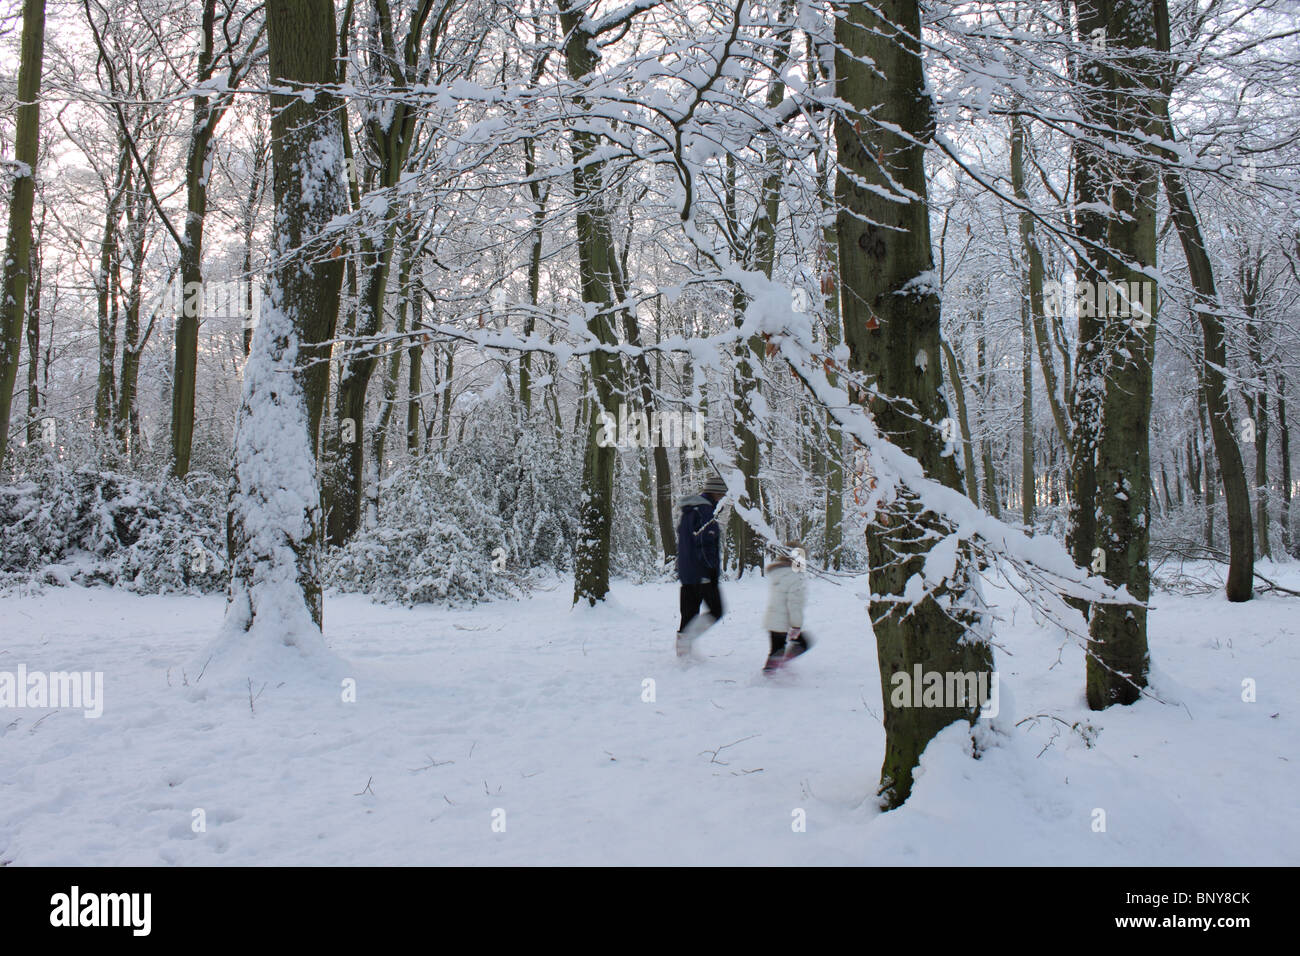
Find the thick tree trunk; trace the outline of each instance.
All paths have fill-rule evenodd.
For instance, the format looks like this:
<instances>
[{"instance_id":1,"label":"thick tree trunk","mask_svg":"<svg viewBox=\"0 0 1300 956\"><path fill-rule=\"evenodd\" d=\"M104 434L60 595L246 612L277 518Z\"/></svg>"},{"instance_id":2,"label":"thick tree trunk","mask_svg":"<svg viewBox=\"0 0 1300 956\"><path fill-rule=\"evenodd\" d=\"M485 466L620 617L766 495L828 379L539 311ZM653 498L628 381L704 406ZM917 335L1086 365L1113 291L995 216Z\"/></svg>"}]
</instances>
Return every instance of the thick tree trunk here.
<instances>
[{"instance_id":1,"label":"thick tree trunk","mask_svg":"<svg viewBox=\"0 0 1300 956\"><path fill-rule=\"evenodd\" d=\"M938 424L949 415L943 392L939 297L934 283L923 144L931 135L933 118L919 50L920 12L916 0L884 0L873 8L861 3L838 7L835 27L837 91L847 106L834 128L840 167L836 187L844 328L853 368L866 374L885 399L873 399L870 410L880 431L922 464L928 475L959 491L961 484L955 457L946 455ZM931 594L914 603L896 603L910 579L921 574L931 546L953 530L914 495L904 490L868 524L872 618L877 641L887 741L879 790L885 807L901 806L912 790L914 771L927 744L950 723L976 720L979 703L932 707L896 706L892 676L915 671L988 675L993 663L982 620L963 600L977 573L968 555L960 554L952 576Z\"/></svg>"},{"instance_id":2,"label":"thick tree trunk","mask_svg":"<svg viewBox=\"0 0 1300 956\"><path fill-rule=\"evenodd\" d=\"M328 86L336 77L334 15L332 0L267 0L272 123L273 187L276 208L273 257L265 312L255 330L245 375L234 449L228 529L231 572L224 638L225 644L256 654L255 646L293 645L306 654L325 654L321 638L322 604L318 562L320 526L316 443L328 379L324 361L336 321L343 264L315 239L346 207L342 165L341 105ZM307 98L289 90L307 84L314 94Z\"/></svg>"},{"instance_id":3,"label":"thick tree trunk","mask_svg":"<svg viewBox=\"0 0 1300 956\"><path fill-rule=\"evenodd\" d=\"M1101 575L1114 587L1124 586L1131 597L1145 603L1150 593L1148 548L1151 494L1149 439L1158 294L1150 275L1156 268L1156 215L1158 176L1153 162L1132 153L1129 137L1148 142L1161 135L1159 65L1149 53L1155 42L1156 18L1148 0L1114 0L1107 41L1108 59L1115 65L1105 71L1114 110L1109 111L1114 138L1126 145L1105 157L1114 216L1109 220L1106 272L1108 279L1134 291L1131 307L1112 310L1107 296L1105 314L1099 317L1103 337L1097 371L1103 373L1095 446L1096 527L1094 545L1106 559ZM1087 699L1093 710L1137 701L1146 685L1149 660L1145 607L1098 603L1092 609L1090 624L1091 652L1087 659Z\"/></svg>"}]
</instances>

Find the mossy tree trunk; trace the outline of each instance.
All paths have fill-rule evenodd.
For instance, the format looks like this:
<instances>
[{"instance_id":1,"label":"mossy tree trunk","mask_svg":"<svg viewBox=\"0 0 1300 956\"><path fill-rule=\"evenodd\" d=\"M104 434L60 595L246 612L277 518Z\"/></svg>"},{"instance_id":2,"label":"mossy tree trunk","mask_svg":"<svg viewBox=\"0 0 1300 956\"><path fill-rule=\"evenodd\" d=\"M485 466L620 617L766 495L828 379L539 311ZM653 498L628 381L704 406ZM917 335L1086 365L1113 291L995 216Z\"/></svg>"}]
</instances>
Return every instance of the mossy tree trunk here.
<instances>
[{"instance_id":1,"label":"mossy tree trunk","mask_svg":"<svg viewBox=\"0 0 1300 956\"><path fill-rule=\"evenodd\" d=\"M1155 140L1163 130L1160 115L1160 66L1151 53L1157 39L1154 6L1146 0L1118 0L1110 4L1107 37L1108 136L1119 146L1104 157L1113 216L1108 217L1107 250L1104 256L1106 279L1134 292L1129 308L1113 309L1107 295L1105 314L1098 316L1100 339L1098 378L1099 397L1094 459L1096 524L1094 544L1104 558L1103 578L1141 603L1151 593L1148 557L1151 493L1149 440L1158 295L1152 275L1156 267L1156 210L1159 179L1155 163L1128 144ZM1090 617L1091 652L1087 659L1086 689L1089 706L1095 710L1136 701L1147 683L1149 664L1146 609L1132 605L1096 603ZM1098 289L1098 313L1103 297Z\"/></svg>"}]
</instances>

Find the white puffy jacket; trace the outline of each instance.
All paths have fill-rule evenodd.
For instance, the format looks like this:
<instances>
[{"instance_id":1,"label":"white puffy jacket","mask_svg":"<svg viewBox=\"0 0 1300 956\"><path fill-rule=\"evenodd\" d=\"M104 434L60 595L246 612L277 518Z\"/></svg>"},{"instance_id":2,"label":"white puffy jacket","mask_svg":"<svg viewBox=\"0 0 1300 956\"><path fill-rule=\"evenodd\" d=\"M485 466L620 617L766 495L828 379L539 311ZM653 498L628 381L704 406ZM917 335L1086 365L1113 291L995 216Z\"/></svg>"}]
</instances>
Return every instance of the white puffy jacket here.
<instances>
[{"instance_id":1,"label":"white puffy jacket","mask_svg":"<svg viewBox=\"0 0 1300 956\"><path fill-rule=\"evenodd\" d=\"M769 599L763 622L764 627L767 631L784 633L794 627L802 627L803 613L806 597L806 572L796 572L789 566L779 566L770 570L767 575L769 582Z\"/></svg>"}]
</instances>

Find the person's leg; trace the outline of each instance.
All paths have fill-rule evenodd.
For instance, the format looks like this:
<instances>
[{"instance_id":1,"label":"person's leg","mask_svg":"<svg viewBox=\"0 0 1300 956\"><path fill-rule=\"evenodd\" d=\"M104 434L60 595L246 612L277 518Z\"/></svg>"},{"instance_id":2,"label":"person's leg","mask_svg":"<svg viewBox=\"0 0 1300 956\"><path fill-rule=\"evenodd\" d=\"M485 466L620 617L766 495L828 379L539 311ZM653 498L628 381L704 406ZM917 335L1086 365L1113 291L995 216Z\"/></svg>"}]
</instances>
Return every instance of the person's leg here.
<instances>
[{"instance_id":1,"label":"person's leg","mask_svg":"<svg viewBox=\"0 0 1300 956\"><path fill-rule=\"evenodd\" d=\"M723 617L723 607L718 580L704 582L702 596L715 622Z\"/></svg>"},{"instance_id":2,"label":"person's leg","mask_svg":"<svg viewBox=\"0 0 1300 956\"><path fill-rule=\"evenodd\" d=\"M770 652L763 668L764 672L771 673L779 669L785 658L786 644L786 636L785 632L769 631Z\"/></svg>"},{"instance_id":3,"label":"person's leg","mask_svg":"<svg viewBox=\"0 0 1300 956\"><path fill-rule=\"evenodd\" d=\"M680 590L680 602L681 622L678 633L685 632L688 624L698 614L701 601L700 586L682 583Z\"/></svg>"}]
</instances>

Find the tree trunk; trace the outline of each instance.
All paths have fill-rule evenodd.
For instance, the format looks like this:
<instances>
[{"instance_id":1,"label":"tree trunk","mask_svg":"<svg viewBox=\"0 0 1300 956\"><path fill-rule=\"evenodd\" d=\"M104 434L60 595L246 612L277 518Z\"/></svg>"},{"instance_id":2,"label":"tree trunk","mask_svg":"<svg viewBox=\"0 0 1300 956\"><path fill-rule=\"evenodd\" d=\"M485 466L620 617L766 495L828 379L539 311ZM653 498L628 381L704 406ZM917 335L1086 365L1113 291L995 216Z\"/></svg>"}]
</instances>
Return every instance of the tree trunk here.
<instances>
[{"instance_id":1,"label":"tree trunk","mask_svg":"<svg viewBox=\"0 0 1300 956\"><path fill-rule=\"evenodd\" d=\"M982 461L984 480L984 499L982 504L996 519L1001 517L1000 499L991 448L986 427L984 436L981 441ZM982 406L987 407L988 401L988 385L986 369L986 341L984 313L982 309L976 314L978 331L977 344L977 384L981 399Z\"/></svg>"},{"instance_id":2,"label":"tree trunk","mask_svg":"<svg viewBox=\"0 0 1300 956\"><path fill-rule=\"evenodd\" d=\"M45 0L24 0L17 97L18 103L13 159L16 165L9 208L9 222L3 272L3 285L0 289L0 465L7 449L9 419L22 342L31 268L32 224L35 190L35 171L38 158L40 78L42 65L45 16Z\"/></svg>"},{"instance_id":3,"label":"tree trunk","mask_svg":"<svg viewBox=\"0 0 1300 956\"><path fill-rule=\"evenodd\" d=\"M1215 473L1215 456L1209 453L1209 441L1214 438L1207 420L1209 416L1207 410L1207 373L1210 365L1202 358L1198 386L1198 423L1204 447L1208 448L1203 457L1204 471L1205 540L1207 549L1215 549L1214 528L1216 488ZM1253 547L1247 550L1253 570ZM1250 522L1249 507L1244 511L1248 527ZM1229 578L1231 579L1233 564L1230 556Z\"/></svg>"},{"instance_id":4,"label":"tree trunk","mask_svg":"<svg viewBox=\"0 0 1300 956\"><path fill-rule=\"evenodd\" d=\"M1215 455L1204 454L1207 546L1213 548L1214 501L1213 456L1217 461L1226 501L1229 544L1229 567L1225 590L1229 602L1248 601L1253 595L1254 536L1244 464L1234 428L1225 373L1227 366L1226 339L1222 307L1215 283L1212 265L1191 198L1177 167L1167 162L1162 177L1171 215L1185 255L1195 295L1194 311L1202 331L1201 396L1208 416ZM1156 0L1157 49L1166 54L1170 48L1167 0ZM1173 143L1173 128L1168 116L1168 94L1172 82L1166 72L1165 87L1160 100L1162 138Z\"/></svg>"},{"instance_id":5,"label":"tree trunk","mask_svg":"<svg viewBox=\"0 0 1300 956\"><path fill-rule=\"evenodd\" d=\"M595 399L583 392L579 404L587 407L585 449L579 508L579 530L575 556L574 604L584 600L592 605L604 600L609 590L610 554L614 501L614 474L616 447L597 442L602 430L601 413L616 414L618 358L612 351L601 348L589 353L589 368ZM600 145L599 137L587 129L574 129L570 137L581 292L584 303L593 306L586 328L602 347L618 345L612 319L613 239L602 197L604 186L604 162L596 158ZM596 69L596 37L589 32L585 9L571 0L560 0L560 21L566 38L564 48L567 70L571 79L580 80Z\"/></svg>"},{"instance_id":6,"label":"tree trunk","mask_svg":"<svg viewBox=\"0 0 1300 956\"><path fill-rule=\"evenodd\" d=\"M193 440L199 316L198 304L202 299L202 258L212 140L217 116L207 94L194 94L190 139L186 162L187 211L180 254L181 301L184 305L176 319L171 432L173 474L183 478L189 469ZM203 0L202 27L204 40L198 55L197 81L201 84L212 78L216 0Z\"/></svg>"},{"instance_id":7,"label":"tree trunk","mask_svg":"<svg viewBox=\"0 0 1300 956\"><path fill-rule=\"evenodd\" d=\"M413 458L419 453L421 432L420 428L423 354L424 340L420 334L414 334L407 349L408 366L406 434L406 443L408 455ZM412 320L411 325L412 331L417 333L422 328L423 284L418 280L419 273L417 265L417 284L411 295Z\"/></svg>"},{"instance_id":8,"label":"tree trunk","mask_svg":"<svg viewBox=\"0 0 1300 956\"><path fill-rule=\"evenodd\" d=\"M242 273L248 285L248 294L245 304L245 315L243 325L243 348L245 356L249 353L254 325L256 318L252 313L254 280L252 270L253 238L257 223L257 214L265 186L265 173L267 154L263 148L255 147L247 201L241 226L241 235L244 252L242 266ZM265 127L259 124L257 132L265 132Z\"/></svg>"},{"instance_id":9,"label":"tree trunk","mask_svg":"<svg viewBox=\"0 0 1300 956\"><path fill-rule=\"evenodd\" d=\"M403 244L398 283L398 311L395 331L400 338L388 346L387 366L384 373L382 397L372 447L370 477L366 486L367 520L370 526L377 524L379 517L379 484L385 472L384 456L394 411L397 404L403 350L400 337L406 332L409 297L407 293L415 243L413 235L408 234Z\"/></svg>"},{"instance_id":10,"label":"tree trunk","mask_svg":"<svg viewBox=\"0 0 1300 956\"><path fill-rule=\"evenodd\" d=\"M136 406L139 374L143 350L152 332L153 324L152 316L145 330L141 330L141 308L143 303L145 268L147 254L146 227L149 210L147 191L142 186L129 195L126 205L126 252L131 268L131 282L127 294L117 401L114 422L114 436L118 447L126 450L130 460L134 460L138 449L138 415ZM155 152L150 158L150 175L154 167Z\"/></svg>"},{"instance_id":11,"label":"tree trunk","mask_svg":"<svg viewBox=\"0 0 1300 956\"><path fill-rule=\"evenodd\" d=\"M824 418L827 444L826 458L825 533L825 549L827 566L840 570L843 563L843 525L844 491L843 436L832 415L827 411ZM829 354L841 344L842 338L839 300L838 249L833 225L827 225L823 230L823 239L826 256L826 264L821 286L826 316L827 350ZM828 383L832 388L837 387L838 377L833 368L827 374ZM966 447L969 455L969 443Z\"/></svg>"},{"instance_id":12,"label":"tree trunk","mask_svg":"<svg viewBox=\"0 0 1300 956\"><path fill-rule=\"evenodd\" d=\"M273 193L276 207L272 263L265 311L255 330L245 373L233 455L228 537L231 560L229 595L223 639L228 647L252 653L283 643L315 656L327 653L321 638L322 604L318 559L320 527L317 440L326 387L328 345L335 328L342 271L342 258L331 257L316 238L346 208L340 116L343 106L329 89L336 75L334 15L332 0L267 0L269 71L272 91L291 90L308 84L314 95L305 98L293 92L271 92Z\"/></svg>"},{"instance_id":13,"label":"tree trunk","mask_svg":"<svg viewBox=\"0 0 1300 956\"><path fill-rule=\"evenodd\" d=\"M1021 306L1022 320L1022 521L1027 528L1032 528L1036 501L1035 492L1033 406L1033 340L1040 325L1045 329L1044 302L1044 268L1031 213L1023 208L1017 216L1027 283L1027 296L1022 296ZM1028 205L1029 199L1025 183L1025 131L1022 117L1017 113L1011 117L1011 147L1010 168L1014 194L1021 205ZM1043 373L1048 389L1048 398L1059 430L1063 429L1053 390L1054 371L1048 354L1047 361L1043 362Z\"/></svg>"},{"instance_id":14,"label":"tree trunk","mask_svg":"<svg viewBox=\"0 0 1300 956\"><path fill-rule=\"evenodd\" d=\"M35 446L41 440L41 408L39 370L40 366L40 339L42 271L41 267L40 238L44 231L44 216L35 243L31 250L31 269L30 274L33 278L29 288L26 338L28 348L26 437L28 446Z\"/></svg>"},{"instance_id":15,"label":"tree trunk","mask_svg":"<svg viewBox=\"0 0 1300 956\"><path fill-rule=\"evenodd\" d=\"M1071 488L1067 542L1077 566L1093 567L1096 538L1096 446L1100 431L1101 402L1106 373L1102 361L1102 324L1092 310L1078 309L1078 331L1071 401ZM1083 247L1075 265L1076 287L1097 289L1105 282L1101 268L1107 236L1107 220L1101 211L1108 203L1108 188L1101 147L1078 137L1072 143L1072 161L1075 184L1074 209L1074 235ZM1090 127L1104 127L1107 122L1104 100L1107 72L1103 58L1080 54L1076 59L1077 74L1074 84L1079 101L1078 110ZM1111 0L1077 0L1078 35L1084 43L1099 29L1106 37Z\"/></svg>"},{"instance_id":16,"label":"tree trunk","mask_svg":"<svg viewBox=\"0 0 1300 956\"><path fill-rule=\"evenodd\" d=\"M657 489L656 499L659 539L666 562L676 555L675 526L671 493L671 475L667 450L663 442L661 433L658 439L652 441L651 453ZM640 353L632 362L639 386L641 404L649 423L653 424L658 404L654 392L650 368L645 353ZM625 339L631 347L640 348L642 344L639 324L632 308L622 308L622 315ZM620 301L629 301L629 291L622 267L617 257L610 256L611 280L615 296Z\"/></svg>"},{"instance_id":17,"label":"tree trunk","mask_svg":"<svg viewBox=\"0 0 1300 956\"><path fill-rule=\"evenodd\" d=\"M1278 416L1281 471L1280 518L1283 550L1289 555L1292 550L1291 517L1290 519L1292 478L1290 452L1289 433L1286 411L1286 400L1287 386L1285 374L1280 367L1277 372L1278 394Z\"/></svg>"},{"instance_id":18,"label":"tree trunk","mask_svg":"<svg viewBox=\"0 0 1300 956\"><path fill-rule=\"evenodd\" d=\"M1110 111L1111 136L1125 146L1105 156L1113 215L1109 220L1105 275L1125 289L1140 290L1130 308L1111 309L1109 296L1099 320L1102 334L1097 371L1104 374L1094 446L1096 522L1094 543L1106 560L1101 574L1111 586L1124 587L1133 598L1144 603L1150 594L1148 547L1151 496L1149 438L1158 298L1149 275L1156 268L1156 215L1158 177L1155 165L1128 145L1130 138L1150 142L1161 134L1159 66L1149 52L1155 43L1156 17L1147 0L1114 0L1107 39L1108 61L1116 65L1103 71L1113 106ZM1090 618L1091 652L1087 659L1087 699L1093 710L1136 701L1147 684L1149 664L1146 609L1129 605L1095 603Z\"/></svg>"},{"instance_id":19,"label":"tree trunk","mask_svg":"<svg viewBox=\"0 0 1300 956\"><path fill-rule=\"evenodd\" d=\"M955 457L945 454L938 424L949 415L943 395L939 299L934 283L915 281L933 272L924 153L934 122L919 49L920 12L917 0L885 0L874 7L857 3L836 9L836 73L846 109L835 121L840 169L836 189L844 329L853 367L868 376L884 398L873 399L870 410L880 431L921 463L928 475L959 491L961 484ZM914 667L940 673L989 674L993 661L981 617L964 602L977 570L963 550L948 581L914 603L897 603L910 579L921 574L932 545L953 530L905 488L867 526L872 601L869 609L877 640L887 742L879 789L884 807L899 807L911 793L914 771L928 742L952 722L976 720L979 704L931 707L895 706L892 676L912 674Z\"/></svg>"},{"instance_id":20,"label":"tree trunk","mask_svg":"<svg viewBox=\"0 0 1300 956\"><path fill-rule=\"evenodd\" d=\"M1268 409L1268 369L1265 365L1263 335L1257 319L1260 280L1262 269L1262 257L1256 257L1252 263L1242 265L1240 276L1244 310L1247 318L1245 325L1247 352L1250 363L1250 373L1256 385L1245 394L1247 410L1254 427L1256 557L1271 558L1269 531L1268 441L1270 423Z\"/></svg>"},{"instance_id":21,"label":"tree trunk","mask_svg":"<svg viewBox=\"0 0 1300 956\"><path fill-rule=\"evenodd\" d=\"M1021 210L1018 217L1021 243L1027 270L1028 309L1050 409L1057 432L1066 448L1070 449L1069 418L1057 391L1058 387L1047 322L1047 311L1051 310L1054 318L1059 317L1059 295L1045 296L1045 272L1033 216L1028 210ZM1015 114L1011 118L1011 176L1014 195L1022 205L1028 205L1029 198L1025 183L1025 133L1022 116ZM1031 371L1026 373L1027 380L1032 382L1031 352L1027 348L1025 364Z\"/></svg>"},{"instance_id":22,"label":"tree trunk","mask_svg":"<svg viewBox=\"0 0 1300 956\"><path fill-rule=\"evenodd\" d=\"M736 463L743 475L745 487L744 504L753 509L761 509L763 498L759 477L761 462L760 430L764 425L754 411L755 396L761 396L761 374L765 345L761 335L755 334L736 345L734 392ZM745 237L744 252L754 267L770 280L773 273L776 254L776 227L780 209L781 187L784 177L784 160L775 142L769 139L764 152L764 174L760 182L755 218ZM773 110L783 101L786 89L781 73L789 58L793 25L791 0L783 0L777 19L779 25L772 40L772 78L766 93L766 107ZM742 576L746 569L761 569L763 562L762 541L736 509L732 509L731 538L735 545L738 571ZM727 155L729 212L734 228L735 224L735 158L729 151ZM738 288L733 295L733 313L736 326L741 325L748 298Z\"/></svg>"},{"instance_id":23,"label":"tree trunk","mask_svg":"<svg viewBox=\"0 0 1300 956\"><path fill-rule=\"evenodd\" d=\"M958 362L954 351L949 343L944 339L942 346L947 363L949 384L958 412L958 420L962 442L967 496L974 502L979 503L978 478L975 465L974 453L964 387Z\"/></svg>"},{"instance_id":24,"label":"tree trunk","mask_svg":"<svg viewBox=\"0 0 1300 956\"><path fill-rule=\"evenodd\" d=\"M441 446L444 451L448 446L451 416L452 394L452 386L454 371L454 343L446 344L446 359L445 370L441 384L442 394Z\"/></svg>"},{"instance_id":25,"label":"tree trunk","mask_svg":"<svg viewBox=\"0 0 1300 956\"><path fill-rule=\"evenodd\" d=\"M1034 426L1033 421L1033 362L1032 323L1030 319L1028 302L1022 302L1022 453L1021 457L1022 471L1021 480L1022 520L1026 528L1032 528L1035 508Z\"/></svg>"},{"instance_id":26,"label":"tree trunk","mask_svg":"<svg viewBox=\"0 0 1300 956\"><path fill-rule=\"evenodd\" d=\"M118 166L114 181L107 187L106 208L98 267L95 278L97 301L97 350L98 362L95 407L95 429L102 435L109 434L117 395L115 367L117 331L116 312L116 277L119 252L117 240L121 201L129 187L132 169L125 134L121 134Z\"/></svg>"},{"instance_id":27,"label":"tree trunk","mask_svg":"<svg viewBox=\"0 0 1300 956\"><path fill-rule=\"evenodd\" d=\"M536 315L540 299L540 286L546 205L549 190L543 191L536 175L535 138L529 137L524 140L525 161L524 171L533 205L533 233L529 266L529 300L532 307L525 320L523 332L526 337L532 335L535 329ZM531 372L532 352L526 349L520 357L519 378L519 392L526 420L532 409L532 377Z\"/></svg>"}]
</instances>

